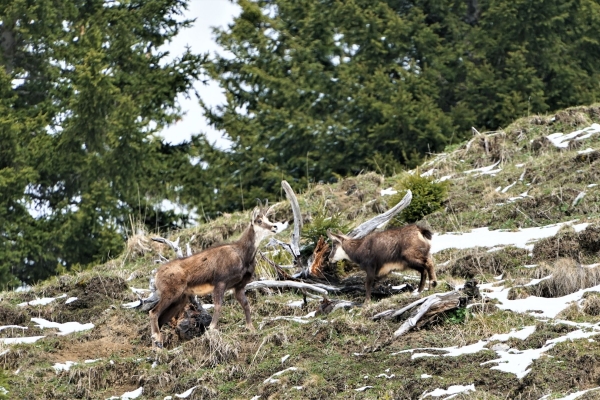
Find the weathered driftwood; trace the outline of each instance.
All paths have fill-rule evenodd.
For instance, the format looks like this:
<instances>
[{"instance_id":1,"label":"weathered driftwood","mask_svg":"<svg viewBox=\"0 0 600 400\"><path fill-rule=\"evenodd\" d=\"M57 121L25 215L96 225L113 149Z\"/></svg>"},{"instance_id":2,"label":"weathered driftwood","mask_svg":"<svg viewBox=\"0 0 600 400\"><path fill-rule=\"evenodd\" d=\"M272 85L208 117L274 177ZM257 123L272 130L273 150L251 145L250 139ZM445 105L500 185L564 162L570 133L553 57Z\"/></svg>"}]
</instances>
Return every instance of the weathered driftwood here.
<instances>
[{"instance_id":1,"label":"weathered driftwood","mask_svg":"<svg viewBox=\"0 0 600 400\"><path fill-rule=\"evenodd\" d=\"M180 239L179 236L175 242L174 242L162 237L153 237L152 240L161 243L168 245L172 249L176 252L178 258L184 258L183 252L179 244ZM190 239L186 245L186 256L192 256L191 242L195 239L195 235L190 238Z\"/></svg>"},{"instance_id":2,"label":"weathered driftwood","mask_svg":"<svg viewBox=\"0 0 600 400\"><path fill-rule=\"evenodd\" d=\"M412 192L408 189L407 192L403 199L396 205L387 211L374 217L358 226L350 232L347 236L357 239L362 238L377 228L384 225L389 222L392 218L409 205L412 199Z\"/></svg>"},{"instance_id":3,"label":"weathered driftwood","mask_svg":"<svg viewBox=\"0 0 600 400\"><path fill-rule=\"evenodd\" d=\"M437 314L450 309L457 308L460 304L460 299L463 295L457 291L429 296L426 301L421 304L401 326L399 329L394 332L394 337L398 337L401 336L417 325L421 319L431 311L430 315Z\"/></svg>"},{"instance_id":4,"label":"weathered driftwood","mask_svg":"<svg viewBox=\"0 0 600 400\"><path fill-rule=\"evenodd\" d=\"M290 244L291 249L295 259L298 259L300 255L300 249L299 245L300 241L300 236L303 225L303 220L299 204L296 196L293 190L287 181L283 180L281 183L282 187L286 194L286 196L290 202L292 209L294 221L294 227Z\"/></svg>"},{"instance_id":5,"label":"weathered driftwood","mask_svg":"<svg viewBox=\"0 0 600 400\"><path fill-rule=\"evenodd\" d=\"M328 291L324 288L313 285L306 283L295 281L289 281L267 280L263 280L259 281L253 281L246 285L246 290L252 290L266 288L288 288L305 289L313 291L324 295L328 295Z\"/></svg>"}]
</instances>

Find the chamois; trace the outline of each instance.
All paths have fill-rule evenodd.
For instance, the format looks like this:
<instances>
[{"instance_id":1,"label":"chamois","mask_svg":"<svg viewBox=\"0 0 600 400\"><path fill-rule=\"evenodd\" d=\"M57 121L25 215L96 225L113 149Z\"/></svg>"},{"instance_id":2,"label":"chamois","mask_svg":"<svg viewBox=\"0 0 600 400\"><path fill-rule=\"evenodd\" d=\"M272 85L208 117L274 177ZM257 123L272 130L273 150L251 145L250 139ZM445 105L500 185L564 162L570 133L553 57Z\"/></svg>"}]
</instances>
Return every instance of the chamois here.
<instances>
[{"instance_id":1,"label":"chamois","mask_svg":"<svg viewBox=\"0 0 600 400\"><path fill-rule=\"evenodd\" d=\"M244 310L246 325L250 330L254 330L251 320L249 304L245 294L245 286L252 278L255 267L255 258L259 243L268 236L278 232L278 224L270 222L267 215L271 209L266 210L261 207L256 207L253 212L250 224L237 241L209 248L191 256L170 261L159 268L155 276L155 286L160 299L150 312L151 334L153 342L153 347L162 347L162 336L159 328L179 314L194 295L206 295L212 292L213 296L214 308L210 329L216 329L221 310L225 290L234 289L236 298Z\"/></svg>"},{"instance_id":2,"label":"chamois","mask_svg":"<svg viewBox=\"0 0 600 400\"><path fill-rule=\"evenodd\" d=\"M332 240L333 246L329 258L329 262L336 262L345 259L356 263L367 274L365 283L366 293L365 304L370 301L372 287L376 277L384 276L393 270L403 270L407 268L413 269L421 273L421 278L419 286L419 292L423 291L427 273L429 277L429 289L437 285L433 261L430 254L432 233L430 230L413 224L398 228L394 228L380 232L373 232L361 239L354 239L340 233L336 234L328 232L328 236Z\"/></svg>"}]
</instances>

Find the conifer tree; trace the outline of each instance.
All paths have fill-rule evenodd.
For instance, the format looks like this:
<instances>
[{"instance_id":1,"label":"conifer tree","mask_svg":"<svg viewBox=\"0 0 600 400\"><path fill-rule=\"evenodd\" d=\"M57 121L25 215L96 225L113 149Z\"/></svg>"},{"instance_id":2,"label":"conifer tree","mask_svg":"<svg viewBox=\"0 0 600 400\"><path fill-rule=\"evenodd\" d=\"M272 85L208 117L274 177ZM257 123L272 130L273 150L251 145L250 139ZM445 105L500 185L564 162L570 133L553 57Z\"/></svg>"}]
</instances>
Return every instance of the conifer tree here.
<instances>
[{"instance_id":1,"label":"conifer tree","mask_svg":"<svg viewBox=\"0 0 600 400\"><path fill-rule=\"evenodd\" d=\"M180 157L164 157L171 151L155 134L180 116L175 101L178 94L187 92L198 77L205 58L188 52L172 59L159 48L192 22L181 18L187 2L182 0L161 0L116 2L100 0L43 0L29 1L11 0L0 5L3 74L0 78L4 114L0 122L1 148L0 178L1 198L8 208L0 232L3 243L0 259L0 284L15 282L13 276L26 283L45 278L57 269L100 262L120 254L130 215L143 219L147 209L157 216L154 206L164 198L176 199L178 183L170 180L174 175L169 170L181 167L181 158L186 159L185 168L191 168L189 146L172 150ZM163 220L169 224L175 216Z\"/></svg>"}]
</instances>

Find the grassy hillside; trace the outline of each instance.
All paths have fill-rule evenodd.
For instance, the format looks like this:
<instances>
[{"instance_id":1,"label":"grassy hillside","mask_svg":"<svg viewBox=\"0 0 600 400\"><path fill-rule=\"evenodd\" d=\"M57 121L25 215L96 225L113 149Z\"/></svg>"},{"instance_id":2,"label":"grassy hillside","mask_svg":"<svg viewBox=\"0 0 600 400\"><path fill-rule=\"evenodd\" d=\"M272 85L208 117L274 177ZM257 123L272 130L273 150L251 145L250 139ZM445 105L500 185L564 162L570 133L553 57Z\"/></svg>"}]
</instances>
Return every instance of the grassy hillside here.
<instances>
[{"instance_id":1,"label":"grassy hillside","mask_svg":"<svg viewBox=\"0 0 600 400\"><path fill-rule=\"evenodd\" d=\"M396 340L390 340L402 321L372 321L372 316L386 309L399 308L417 299L419 295L403 293L348 310L337 310L327 316L307 316L318 307L319 299L311 299L306 307L296 306L302 295L292 291L249 291L256 333L244 329L242 309L232 296L227 295L219 330L183 343L169 326L163 327L167 349L156 354L151 349L148 314L121 305L139 299L132 289L145 289L160 256L174 258L172 251L149 240L150 234L140 231L128 241L127 251L118 258L89 270L55 277L24 292L0 292L0 339L45 336L32 343L0 343L0 385L11 399L81 399L130 398L161 399L178 395L191 399L373 398L394 399L445 398L463 389L454 399L554 399L600 386L600 341L593 338L600 330L600 270L593 265L600 262L600 166L600 132L595 134L595 123L600 123L600 106L572 108L552 115L521 118L501 132L476 133L469 142L449 149L443 154L434 155L414 172L449 182L449 198L443 209L424 218L436 233L433 240L439 283L436 292L445 292L473 278L480 281L485 302L449 314ZM398 186L404 175L385 177L370 172L329 185L315 185L298 197L307 221L316 223L331 215L350 228L388 208L389 197L380 195L382 189ZM171 235L198 251L217 242L234 239L248 224L249 213L238 213ZM570 222L526 248L519 244L482 246L483 228L504 229L514 236L553 224ZM559 132L568 133L590 127L589 136L557 146L546 136ZM378 283L384 285L414 283L415 274L392 274ZM274 219L292 218L286 201L277 204ZM75 326L47 327L47 322L94 324L69 333ZM275 273L261 261L258 274L267 278ZM600 390L581 393L581 399L600 397ZM515 357L529 360L514 371ZM283 256L269 253L278 263L290 263ZM458 237L459 248L442 245ZM344 274L362 276L360 272L346 267ZM288 241L290 229L278 235ZM202 301L211 304L210 295Z\"/></svg>"}]
</instances>

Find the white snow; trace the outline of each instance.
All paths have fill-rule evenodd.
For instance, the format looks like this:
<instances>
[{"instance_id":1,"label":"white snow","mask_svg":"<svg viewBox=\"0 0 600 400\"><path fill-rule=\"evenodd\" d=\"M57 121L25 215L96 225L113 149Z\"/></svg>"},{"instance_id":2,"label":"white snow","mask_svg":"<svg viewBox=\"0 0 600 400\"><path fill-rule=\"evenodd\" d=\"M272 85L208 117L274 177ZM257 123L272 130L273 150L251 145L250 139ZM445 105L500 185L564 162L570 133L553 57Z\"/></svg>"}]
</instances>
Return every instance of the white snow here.
<instances>
[{"instance_id":1,"label":"white snow","mask_svg":"<svg viewBox=\"0 0 600 400\"><path fill-rule=\"evenodd\" d=\"M426 374L421 374L421 379L427 379L432 377L432 375Z\"/></svg>"},{"instance_id":2,"label":"white snow","mask_svg":"<svg viewBox=\"0 0 600 400\"><path fill-rule=\"evenodd\" d=\"M554 145L559 148L567 148L571 140L577 141L586 139L590 137L595 134L600 133L600 124L594 123L591 126L583 129L572 132L566 135L560 132L551 134L545 137Z\"/></svg>"},{"instance_id":3,"label":"white snow","mask_svg":"<svg viewBox=\"0 0 600 400\"><path fill-rule=\"evenodd\" d=\"M82 331L91 329L95 326L92 323L82 324L78 322L74 322L60 323L48 321L44 319L40 318L32 318L31 320L37 323L39 328L56 328L60 330L59 335L65 335L70 333Z\"/></svg>"},{"instance_id":4,"label":"white snow","mask_svg":"<svg viewBox=\"0 0 600 400\"><path fill-rule=\"evenodd\" d=\"M587 148L583 150L578 151L577 153L580 154L585 154L590 153L594 151L594 149L587 147L589 148Z\"/></svg>"},{"instance_id":5,"label":"white snow","mask_svg":"<svg viewBox=\"0 0 600 400\"><path fill-rule=\"evenodd\" d=\"M65 302L65 304L69 304L79 299L76 297L69 297Z\"/></svg>"},{"instance_id":6,"label":"white snow","mask_svg":"<svg viewBox=\"0 0 600 400\"><path fill-rule=\"evenodd\" d=\"M45 297L40 299L36 299L31 301L18 304L18 306L23 307L28 305L32 306L39 305L46 305L50 303L59 298L63 298L67 296L68 295L64 294L63 295L53 298Z\"/></svg>"},{"instance_id":7,"label":"white snow","mask_svg":"<svg viewBox=\"0 0 600 400\"><path fill-rule=\"evenodd\" d=\"M384 373L382 373L378 375L377 374L376 378L380 378L382 377L387 379L391 379L391 378L395 377L395 374L388 375Z\"/></svg>"},{"instance_id":8,"label":"white snow","mask_svg":"<svg viewBox=\"0 0 600 400\"><path fill-rule=\"evenodd\" d=\"M440 235L436 235L432 243L432 253L436 253L445 249L451 248L462 249L477 247L492 247L502 245L510 245L531 250L534 246L529 242L548 237L554 236L562 226L569 224L575 221L569 222L561 223L540 227L525 228L517 231L499 230L490 231L487 227L474 229L469 232L463 233L454 233L452 232ZM577 232L581 231L589 225L588 223L581 223L572 226Z\"/></svg>"},{"instance_id":9,"label":"white snow","mask_svg":"<svg viewBox=\"0 0 600 400\"><path fill-rule=\"evenodd\" d=\"M5 326L0 326L0 331L4 330L5 329L20 329L25 330L29 328L25 327L24 327L16 325L7 325Z\"/></svg>"},{"instance_id":10,"label":"white snow","mask_svg":"<svg viewBox=\"0 0 600 400\"><path fill-rule=\"evenodd\" d=\"M298 300L296 301L289 301L287 304L287 306L292 307L302 307L304 303L304 301L302 300Z\"/></svg>"},{"instance_id":11,"label":"white snow","mask_svg":"<svg viewBox=\"0 0 600 400\"><path fill-rule=\"evenodd\" d=\"M475 169L464 171L464 173L468 174L476 172L483 174L488 174L493 173L494 169L500 162L500 160L492 165ZM494 170L498 172L502 169L497 169L499 170ZM478 175L477 173L475 176Z\"/></svg>"},{"instance_id":12,"label":"white snow","mask_svg":"<svg viewBox=\"0 0 600 400\"><path fill-rule=\"evenodd\" d=\"M198 386L195 386L180 394L175 394L175 397L180 398L188 398L193 392L197 387Z\"/></svg>"},{"instance_id":13,"label":"white snow","mask_svg":"<svg viewBox=\"0 0 600 400\"><path fill-rule=\"evenodd\" d=\"M513 182L513 183L507 186L501 190L501 193L505 193L518 182L516 181Z\"/></svg>"},{"instance_id":14,"label":"white snow","mask_svg":"<svg viewBox=\"0 0 600 400\"><path fill-rule=\"evenodd\" d=\"M391 187L389 187L389 188L381 190L381 196L389 195L393 195L397 193L398 192Z\"/></svg>"},{"instance_id":15,"label":"white snow","mask_svg":"<svg viewBox=\"0 0 600 400\"><path fill-rule=\"evenodd\" d=\"M366 391L368 389L373 388L373 386L365 386L358 388L354 389L355 391L360 392Z\"/></svg>"},{"instance_id":16,"label":"white snow","mask_svg":"<svg viewBox=\"0 0 600 400\"><path fill-rule=\"evenodd\" d=\"M581 396L586 393L600 389L600 387L596 387L596 388L589 389L581 391L576 392L569 395L565 397L563 397L557 400L572 400L577 398Z\"/></svg>"},{"instance_id":17,"label":"white snow","mask_svg":"<svg viewBox=\"0 0 600 400\"><path fill-rule=\"evenodd\" d=\"M26 344L33 343L40 339L46 337L44 336L33 336L35 337L31 337L9 338L0 338L0 342L6 344Z\"/></svg>"},{"instance_id":18,"label":"white snow","mask_svg":"<svg viewBox=\"0 0 600 400\"><path fill-rule=\"evenodd\" d=\"M281 358L281 363L283 364L290 356L289 354L286 355Z\"/></svg>"},{"instance_id":19,"label":"white snow","mask_svg":"<svg viewBox=\"0 0 600 400\"><path fill-rule=\"evenodd\" d=\"M275 373L268 378L262 383L264 384L275 383L279 382L279 379L274 379L274 378L283 374L289 371L295 371L299 368L294 367L290 367L286 369Z\"/></svg>"},{"instance_id":20,"label":"white snow","mask_svg":"<svg viewBox=\"0 0 600 400\"><path fill-rule=\"evenodd\" d=\"M53 368L57 373L61 371L69 371L70 367L77 364L76 362L71 361L67 361L64 363L55 363L53 367Z\"/></svg>"},{"instance_id":21,"label":"white snow","mask_svg":"<svg viewBox=\"0 0 600 400\"><path fill-rule=\"evenodd\" d=\"M133 399L137 398L142 395L143 391L143 387L141 387L133 391L124 393L124 394L119 397L113 396L107 399L108 400L120 400L118 399L124 400L129 399Z\"/></svg>"},{"instance_id":22,"label":"white snow","mask_svg":"<svg viewBox=\"0 0 600 400\"><path fill-rule=\"evenodd\" d=\"M501 304L497 304L497 308L523 313L530 312L536 317L542 317L553 318L563 310L568 307L570 303L580 300L583 296L585 292L592 291L600 291L600 285L584 289L582 289L574 293L562 297L554 298L548 298L532 296L522 299L508 300L508 296L509 288L500 288L493 292L485 293L486 297L499 300ZM488 288L488 285L481 285L480 288Z\"/></svg>"},{"instance_id":23,"label":"white snow","mask_svg":"<svg viewBox=\"0 0 600 400\"><path fill-rule=\"evenodd\" d=\"M471 391L475 391L475 387L474 384L465 386L461 385L453 385L448 387L448 389L440 389L438 388L431 392L424 394L421 398L430 397L428 396L438 397L448 395L453 395L461 393L466 393Z\"/></svg>"},{"instance_id":24,"label":"white snow","mask_svg":"<svg viewBox=\"0 0 600 400\"><path fill-rule=\"evenodd\" d=\"M588 188L592 188L593 187L598 186L598 184L594 184L596 183L587 185Z\"/></svg>"}]
</instances>

